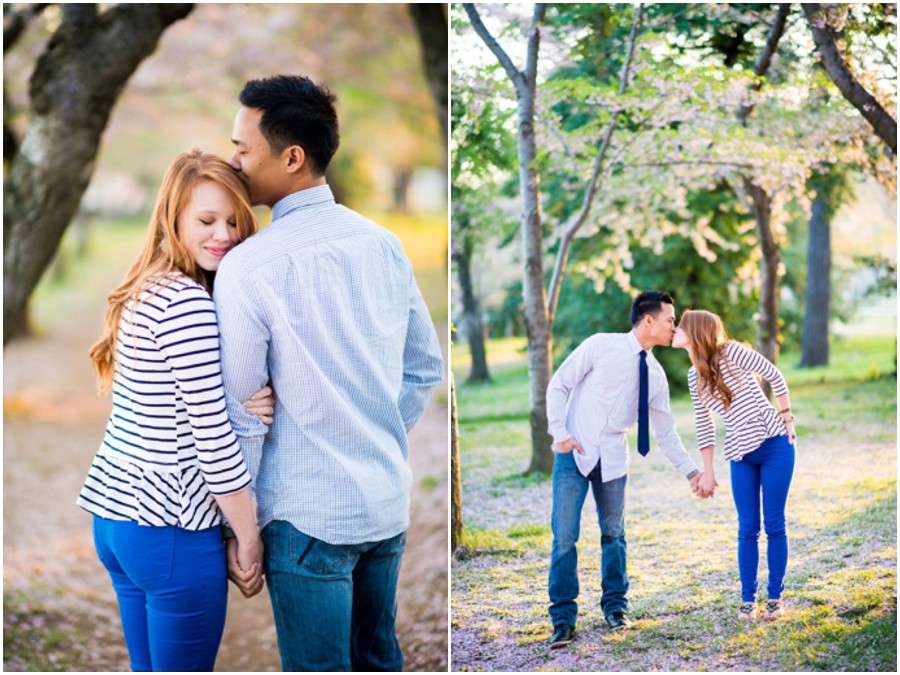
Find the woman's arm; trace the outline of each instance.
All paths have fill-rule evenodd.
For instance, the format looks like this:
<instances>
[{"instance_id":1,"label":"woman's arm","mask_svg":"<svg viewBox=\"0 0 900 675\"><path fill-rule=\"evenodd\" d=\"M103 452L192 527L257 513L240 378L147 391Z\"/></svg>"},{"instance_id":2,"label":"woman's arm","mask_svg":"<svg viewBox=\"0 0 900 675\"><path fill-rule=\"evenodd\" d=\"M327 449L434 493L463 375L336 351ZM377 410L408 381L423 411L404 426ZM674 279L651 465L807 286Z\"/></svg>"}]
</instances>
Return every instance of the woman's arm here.
<instances>
[{"instance_id":1,"label":"woman's arm","mask_svg":"<svg viewBox=\"0 0 900 675\"><path fill-rule=\"evenodd\" d=\"M703 473L697 485L699 497L712 497L718 484L715 478L714 463L714 447L710 446L701 449L704 467Z\"/></svg>"}]
</instances>

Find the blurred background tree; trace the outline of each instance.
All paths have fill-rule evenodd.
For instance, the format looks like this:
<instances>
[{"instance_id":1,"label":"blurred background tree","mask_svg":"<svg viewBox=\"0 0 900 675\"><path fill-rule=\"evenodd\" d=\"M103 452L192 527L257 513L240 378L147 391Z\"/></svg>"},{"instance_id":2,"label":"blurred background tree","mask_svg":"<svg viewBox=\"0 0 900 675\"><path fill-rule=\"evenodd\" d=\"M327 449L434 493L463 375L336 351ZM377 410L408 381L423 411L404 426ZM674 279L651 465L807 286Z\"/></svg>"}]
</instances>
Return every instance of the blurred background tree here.
<instances>
[{"instance_id":1,"label":"blurred background tree","mask_svg":"<svg viewBox=\"0 0 900 675\"><path fill-rule=\"evenodd\" d=\"M123 15L143 16L151 12L191 14L162 33L155 53L140 64L116 100L108 124L95 124L103 138L96 157L83 173L69 146L87 121L72 121L52 150L74 182L91 180L79 207L87 222L98 216L141 217L149 210L165 168L176 153L196 146L229 158L231 151L230 135L239 92L247 80L279 73L304 74L329 85L337 95L342 134L341 147L327 176L340 201L363 211L438 212L446 209L446 144L441 133L441 115L446 119L446 100L436 107L423 64L422 41L409 6L402 4L199 4L191 10L189 5L4 5L4 29L14 30L18 39L4 42L4 142L7 192L16 170L8 154L37 122L34 80L41 77L40 56L58 52L63 37L107 29ZM5 341L37 279L19 274L15 268L5 268L5 289L16 297L4 302ZM4 242L27 211L7 201L4 220ZM90 81L61 68L66 58L48 63L50 75L67 74L69 83ZM117 60L96 41L82 47L103 63ZM148 31L156 25L147 18L138 20L123 43L134 42L141 31ZM42 240L52 256L64 228L75 215L73 209L54 236ZM42 271L46 263L37 265L31 252L7 246L7 257L26 259ZM96 86L70 87L69 93L81 93L87 101L98 94ZM428 27L442 16L421 16L419 25ZM106 71L98 68L97 79L106 78Z\"/></svg>"}]
</instances>

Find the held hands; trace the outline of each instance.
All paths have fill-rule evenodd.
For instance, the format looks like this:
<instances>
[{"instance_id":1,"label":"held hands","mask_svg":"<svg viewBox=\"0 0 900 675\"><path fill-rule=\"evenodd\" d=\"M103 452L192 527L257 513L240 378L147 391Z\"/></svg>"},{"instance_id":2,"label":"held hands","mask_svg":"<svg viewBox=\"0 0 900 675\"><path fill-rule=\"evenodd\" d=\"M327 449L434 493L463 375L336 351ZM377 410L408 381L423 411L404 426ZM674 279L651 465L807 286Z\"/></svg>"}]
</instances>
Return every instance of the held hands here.
<instances>
[{"instance_id":1,"label":"held hands","mask_svg":"<svg viewBox=\"0 0 900 675\"><path fill-rule=\"evenodd\" d=\"M707 498L714 496L715 489L718 485L714 475L711 471L706 473L699 474L699 479L693 488L698 497Z\"/></svg>"},{"instance_id":2,"label":"held hands","mask_svg":"<svg viewBox=\"0 0 900 675\"><path fill-rule=\"evenodd\" d=\"M264 586L262 561L263 546L261 541L257 536L256 540L243 543L238 542L237 538L230 538L226 542L227 573L229 578L241 591L245 598L249 598L259 593Z\"/></svg>"},{"instance_id":3,"label":"held hands","mask_svg":"<svg viewBox=\"0 0 900 675\"><path fill-rule=\"evenodd\" d=\"M244 406L247 413L258 417L264 424L271 425L273 422L274 406L276 401L273 390L267 386L252 395L248 400L243 401Z\"/></svg>"},{"instance_id":4,"label":"held hands","mask_svg":"<svg viewBox=\"0 0 900 675\"><path fill-rule=\"evenodd\" d=\"M571 453L574 449L580 454L585 454L584 451L575 439L570 437L569 439L558 443L555 445L557 453Z\"/></svg>"}]
</instances>

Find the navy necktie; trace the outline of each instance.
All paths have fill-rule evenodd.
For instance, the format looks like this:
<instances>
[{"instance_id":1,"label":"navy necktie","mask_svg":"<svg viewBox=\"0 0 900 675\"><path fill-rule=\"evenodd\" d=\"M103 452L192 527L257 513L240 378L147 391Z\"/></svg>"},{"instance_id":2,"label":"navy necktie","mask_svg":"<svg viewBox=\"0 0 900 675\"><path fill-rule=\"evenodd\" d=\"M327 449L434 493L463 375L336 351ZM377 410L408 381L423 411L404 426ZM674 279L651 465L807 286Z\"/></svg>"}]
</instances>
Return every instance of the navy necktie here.
<instances>
[{"instance_id":1,"label":"navy necktie","mask_svg":"<svg viewBox=\"0 0 900 675\"><path fill-rule=\"evenodd\" d=\"M642 456L646 456L649 452L650 448L649 441L648 416L648 368L646 360L647 352L643 350L640 352L639 369L639 386L638 409L638 451Z\"/></svg>"}]
</instances>

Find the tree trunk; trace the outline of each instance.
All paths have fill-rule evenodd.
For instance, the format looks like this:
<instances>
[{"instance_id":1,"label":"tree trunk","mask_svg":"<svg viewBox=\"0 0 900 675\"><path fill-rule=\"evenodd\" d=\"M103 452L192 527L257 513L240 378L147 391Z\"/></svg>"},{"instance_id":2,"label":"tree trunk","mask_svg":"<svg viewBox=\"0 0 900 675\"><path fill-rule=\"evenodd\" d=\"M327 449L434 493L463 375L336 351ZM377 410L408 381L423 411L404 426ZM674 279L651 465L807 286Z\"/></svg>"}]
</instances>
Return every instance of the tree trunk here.
<instances>
[{"instance_id":1,"label":"tree trunk","mask_svg":"<svg viewBox=\"0 0 900 675\"><path fill-rule=\"evenodd\" d=\"M480 306L474 292L471 273L471 260L474 248L470 239L465 236L465 214L458 214L456 218L460 221L457 231L459 240L452 243L453 258L461 291L464 330L471 354L471 369L466 383L489 382L490 378L486 358L484 331Z\"/></svg>"},{"instance_id":2,"label":"tree trunk","mask_svg":"<svg viewBox=\"0 0 900 675\"><path fill-rule=\"evenodd\" d=\"M775 240L771 220L771 199L765 190L748 179L745 183L745 188L752 201L753 212L756 222L756 230L762 253L759 310L760 316L757 335L757 348L761 354L773 363L777 363L779 347L778 336L778 268L780 260L780 250Z\"/></svg>"},{"instance_id":3,"label":"tree trunk","mask_svg":"<svg viewBox=\"0 0 900 675\"><path fill-rule=\"evenodd\" d=\"M394 174L393 199L393 209L401 213L409 213L409 190L412 182L413 172L411 168L398 168Z\"/></svg>"},{"instance_id":4,"label":"tree trunk","mask_svg":"<svg viewBox=\"0 0 900 675\"><path fill-rule=\"evenodd\" d=\"M459 452L459 437L455 383L451 369L450 376L450 388L451 408L450 431L451 461L451 552L456 552L464 537L464 527L462 507L462 495L461 470Z\"/></svg>"},{"instance_id":5,"label":"tree trunk","mask_svg":"<svg viewBox=\"0 0 900 675\"><path fill-rule=\"evenodd\" d=\"M801 367L827 366L829 362L829 324L831 285L830 281L831 261L830 220L831 213L827 194L817 194L812 204L812 213L809 223L805 311L802 338L802 350Z\"/></svg>"},{"instance_id":6,"label":"tree trunk","mask_svg":"<svg viewBox=\"0 0 900 675\"><path fill-rule=\"evenodd\" d=\"M523 296L525 308L524 318L528 343L528 366L532 454L528 472L551 472L553 466L552 439L547 430L546 405L546 392L551 375L552 363L552 323L548 308L543 269L542 220L540 206L540 173L535 167L536 151L534 123L536 81L541 28L547 8L546 4L536 2L529 32L525 70L520 71L487 30L473 4L465 3L464 8L476 32L495 55L507 73L516 90L518 118L518 155L522 204L521 230L523 245Z\"/></svg>"},{"instance_id":7,"label":"tree trunk","mask_svg":"<svg viewBox=\"0 0 900 675\"><path fill-rule=\"evenodd\" d=\"M532 452L528 473L539 472L549 473L553 466L552 440L547 428L546 392L552 373L552 329L548 310L543 267L543 236L540 197L540 174L534 166L536 155L534 128L534 89L519 100L519 130L518 151L520 170L520 191L523 201L521 229L523 244L523 282L524 316L528 346L529 393Z\"/></svg>"},{"instance_id":8,"label":"tree trunk","mask_svg":"<svg viewBox=\"0 0 900 675\"><path fill-rule=\"evenodd\" d=\"M447 15L448 7L446 3L410 3L409 8L419 35L426 75L436 106L438 117L444 137L447 138L448 124L448 20Z\"/></svg>"},{"instance_id":9,"label":"tree trunk","mask_svg":"<svg viewBox=\"0 0 900 675\"><path fill-rule=\"evenodd\" d=\"M95 5L61 5L62 21L39 59L30 82L31 107L28 127L4 181L4 346L9 339L16 319L57 249L64 232L75 213L91 177L102 134L118 96L139 64L154 51L160 36L169 25L191 13L192 4L120 4L98 15Z\"/></svg>"}]
</instances>

